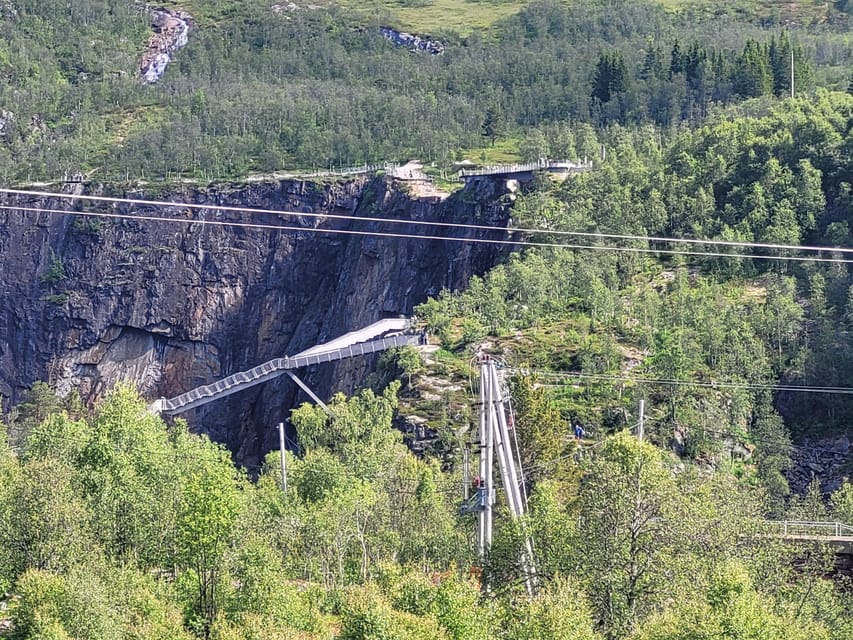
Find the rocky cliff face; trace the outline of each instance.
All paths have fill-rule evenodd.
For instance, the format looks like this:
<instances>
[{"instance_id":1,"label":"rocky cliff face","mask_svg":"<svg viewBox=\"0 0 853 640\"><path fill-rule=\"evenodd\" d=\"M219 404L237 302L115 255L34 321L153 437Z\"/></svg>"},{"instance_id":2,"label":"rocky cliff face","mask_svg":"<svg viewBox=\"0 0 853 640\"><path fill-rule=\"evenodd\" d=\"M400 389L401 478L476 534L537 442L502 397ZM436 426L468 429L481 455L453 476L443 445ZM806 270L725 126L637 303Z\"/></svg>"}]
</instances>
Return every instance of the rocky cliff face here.
<instances>
[{"instance_id":1,"label":"rocky cliff face","mask_svg":"<svg viewBox=\"0 0 853 640\"><path fill-rule=\"evenodd\" d=\"M321 233L315 230L372 230L449 235L448 230L304 217L297 220L269 213L193 212L177 204L165 210L135 206L134 213L225 222L300 226L299 231L87 217L0 209L0 391L5 409L22 399L22 392L36 380L48 380L64 393L76 388L86 401L94 401L119 380L134 380L148 397L171 396L270 359L297 351L392 314L409 314L414 306L445 287L456 288L500 259L500 250L493 245ZM505 225L507 213L490 184L445 199L414 199L394 183L377 178L322 184L293 180L277 182L176 189L155 197L162 200L307 212ZM263 453L277 445L273 426L304 398L290 380L281 378L187 413L192 426L227 444L247 467L256 465ZM351 392L363 379L371 362L361 358L301 372L322 398L338 390ZM2 196L0 205L60 209L55 199ZM76 186L90 193L152 199L151 193L90 185ZM77 200L77 210L94 206ZM122 204L112 212L131 211Z\"/></svg>"},{"instance_id":2,"label":"rocky cliff face","mask_svg":"<svg viewBox=\"0 0 853 640\"><path fill-rule=\"evenodd\" d=\"M816 479L820 482L822 492L828 494L838 489L846 479L850 478L851 443L848 435L842 434L833 438L807 439L800 443L792 449L792 466L786 475L792 490L796 493L805 493L810 483Z\"/></svg>"}]
</instances>

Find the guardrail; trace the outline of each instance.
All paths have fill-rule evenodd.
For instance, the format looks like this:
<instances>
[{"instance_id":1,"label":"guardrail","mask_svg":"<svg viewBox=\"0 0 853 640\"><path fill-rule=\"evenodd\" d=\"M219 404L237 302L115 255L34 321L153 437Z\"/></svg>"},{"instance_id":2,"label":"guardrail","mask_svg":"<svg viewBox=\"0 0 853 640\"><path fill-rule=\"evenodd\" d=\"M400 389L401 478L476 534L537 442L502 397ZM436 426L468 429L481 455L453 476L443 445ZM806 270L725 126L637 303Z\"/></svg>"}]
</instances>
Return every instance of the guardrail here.
<instances>
[{"instance_id":1,"label":"guardrail","mask_svg":"<svg viewBox=\"0 0 853 640\"><path fill-rule=\"evenodd\" d=\"M296 174L301 177L335 177L366 174L382 171L389 172L399 168L400 165L392 163L384 163L382 164L375 164L363 165L355 167L345 167L335 168L333 167L328 170L319 170L311 172Z\"/></svg>"},{"instance_id":2,"label":"guardrail","mask_svg":"<svg viewBox=\"0 0 853 640\"><path fill-rule=\"evenodd\" d=\"M282 375L285 371L325 362L330 362L361 355L365 355L391 348L420 343L421 338L419 334L406 333L357 343L322 351L287 357L273 359L246 371L235 373L213 383L199 387L171 399L160 398L152 404L152 410L170 415L179 413L248 388Z\"/></svg>"},{"instance_id":3,"label":"guardrail","mask_svg":"<svg viewBox=\"0 0 853 640\"><path fill-rule=\"evenodd\" d=\"M768 521L767 524L781 531L781 535L786 536L813 536L836 537L853 537L853 526L837 521L829 522L784 520L786 521Z\"/></svg>"},{"instance_id":4,"label":"guardrail","mask_svg":"<svg viewBox=\"0 0 853 640\"><path fill-rule=\"evenodd\" d=\"M459 174L460 178L475 176L495 175L517 173L523 173L531 171L547 170L582 171L591 169L592 163L588 161L574 163L565 161L557 161L541 160L536 162L504 165L493 165L482 167L475 169L460 169Z\"/></svg>"}]
</instances>

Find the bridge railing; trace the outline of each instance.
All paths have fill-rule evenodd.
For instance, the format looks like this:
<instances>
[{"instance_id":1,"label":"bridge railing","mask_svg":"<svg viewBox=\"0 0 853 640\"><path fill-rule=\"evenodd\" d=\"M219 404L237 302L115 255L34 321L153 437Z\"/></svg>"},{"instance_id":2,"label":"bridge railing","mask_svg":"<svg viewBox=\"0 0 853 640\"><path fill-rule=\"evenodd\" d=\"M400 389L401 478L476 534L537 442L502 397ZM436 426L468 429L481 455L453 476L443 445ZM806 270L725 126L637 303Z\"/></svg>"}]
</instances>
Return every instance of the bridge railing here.
<instances>
[{"instance_id":1,"label":"bridge railing","mask_svg":"<svg viewBox=\"0 0 853 640\"><path fill-rule=\"evenodd\" d=\"M310 351L306 353L271 360L245 371L237 372L211 384L201 386L170 399L161 398L150 405L153 411L169 414L178 413L261 383L282 375L287 370L369 354L395 347L418 344L421 339L420 335L412 333L400 333L387 337L359 342L318 352Z\"/></svg>"},{"instance_id":2,"label":"bridge railing","mask_svg":"<svg viewBox=\"0 0 853 640\"><path fill-rule=\"evenodd\" d=\"M389 163L383 163L381 164L369 164L353 167L332 167L328 170L319 170L311 172L298 174L302 177L337 177L366 174L375 173L379 171L391 172L399 168L399 164Z\"/></svg>"},{"instance_id":3,"label":"bridge railing","mask_svg":"<svg viewBox=\"0 0 853 640\"><path fill-rule=\"evenodd\" d=\"M853 537L853 526L837 521L809 521L786 520L782 521L768 521L768 525L783 536L815 536L838 537Z\"/></svg>"},{"instance_id":4,"label":"bridge railing","mask_svg":"<svg viewBox=\"0 0 853 640\"><path fill-rule=\"evenodd\" d=\"M535 162L517 164L501 165L490 165L481 167L474 169L460 169L459 174L460 178L503 174L524 173L532 171L547 170L581 171L590 169L593 165L588 160L576 163L565 161L540 160Z\"/></svg>"}]
</instances>

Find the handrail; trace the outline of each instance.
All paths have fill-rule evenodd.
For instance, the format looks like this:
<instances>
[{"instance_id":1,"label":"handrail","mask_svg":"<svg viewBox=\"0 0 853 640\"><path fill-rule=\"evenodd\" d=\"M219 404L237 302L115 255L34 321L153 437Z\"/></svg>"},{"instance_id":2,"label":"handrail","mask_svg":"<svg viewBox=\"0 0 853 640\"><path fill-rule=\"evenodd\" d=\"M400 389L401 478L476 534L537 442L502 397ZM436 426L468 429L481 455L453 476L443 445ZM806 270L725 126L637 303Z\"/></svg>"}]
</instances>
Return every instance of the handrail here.
<instances>
[{"instance_id":1,"label":"handrail","mask_svg":"<svg viewBox=\"0 0 853 640\"><path fill-rule=\"evenodd\" d=\"M369 164L353 167L330 168L330 170L316 170L311 172L297 174L301 177L327 177L344 176L374 173L378 171L385 171L386 173L397 169L400 165L388 162L380 164Z\"/></svg>"},{"instance_id":2,"label":"handrail","mask_svg":"<svg viewBox=\"0 0 853 640\"><path fill-rule=\"evenodd\" d=\"M540 160L534 162L503 165L491 165L474 169L461 169L458 175L462 178L473 176L479 176L499 174L521 173L530 171L545 170L566 169L570 171L575 170L581 171L590 169L592 165L591 161L577 162Z\"/></svg>"},{"instance_id":3,"label":"handrail","mask_svg":"<svg viewBox=\"0 0 853 640\"><path fill-rule=\"evenodd\" d=\"M415 344L421 342L421 335L413 333L401 333L391 336L337 347L322 351L313 351L288 357L276 358L245 371L237 372L210 384L201 386L170 399L161 398L150 405L153 411L173 415L179 413L262 383L284 374L286 371L311 365L340 360L359 355L365 355L391 348Z\"/></svg>"},{"instance_id":4,"label":"handrail","mask_svg":"<svg viewBox=\"0 0 853 640\"><path fill-rule=\"evenodd\" d=\"M853 526L837 521L810 521L785 520L781 521L767 521L767 524L782 529L782 536L813 535L823 535L829 537L853 537Z\"/></svg>"}]
</instances>

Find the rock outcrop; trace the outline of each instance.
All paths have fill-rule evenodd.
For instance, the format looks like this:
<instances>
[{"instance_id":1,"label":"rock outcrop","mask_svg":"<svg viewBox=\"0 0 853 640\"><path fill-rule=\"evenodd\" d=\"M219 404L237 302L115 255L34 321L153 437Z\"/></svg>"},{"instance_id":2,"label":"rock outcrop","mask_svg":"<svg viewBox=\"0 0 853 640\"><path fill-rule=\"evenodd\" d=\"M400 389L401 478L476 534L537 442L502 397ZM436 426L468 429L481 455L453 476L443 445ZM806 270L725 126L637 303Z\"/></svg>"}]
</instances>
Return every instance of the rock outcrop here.
<instances>
[{"instance_id":1,"label":"rock outcrop","mask_svg":"<svg viewBox=\"0 0 853 640\"><path fill-rule=\"evenodd\" d=\"M445 46L441 41L434 40L405 32L401 32L389 27L382 26L380 30L381 35L390 40L398 46L404 47L412 51L419 52L425 52L431 55L439 55L444 52Z\"/></svg>"},{"instance_id":2,"label":"rock outcrop","mask_svg":"<svg viewBox=\"0 0 853 640\"><path fill-rule=\"evenodd\" d=\"M326 233L335 229L440 235L467 231L381 224L379 217L505 225L507 214L492 187L458 193L444 201L415 199L393 181L363 177L324 184L295 180L199 188L179 187L155 197L177 203L167 208L118 205L108 211L217 222L299 226L301 231L280 231L265 228L86 217L0 209L0 391L5 409L21 400L23 391L37 380L48 380L65 393L76 388L86 401L93 401L119 380L134 380L149 398L175 395L220 377L302 349L393 314L409 314L414 306L444 288L460 288L472 274L484 272L502 257L496 245ZM256 466L264 452L276 446L272 426L289 415L289 409L305 399L289 379L281 378L187 413L192 426L227 444L247 467ZM339 390L350 392L362 383L371 363L366 357L311 369L301 374L322 397ZM378 219L370 222L212 210L190 211L181 202L321 213L356 214ZM60 209L56 199L2 195L0 205ZM150 192L77 184L75 193L154 198ZM94 207L77 200L77 211Z\"/></svg>"},{"instance_id":3,"label":"rock outcrop","mask_svg":"<svg viewBox=\"0 0 853 640\"><path fill-rule=\"evenodd\" d=\"M822 492L827 494L837 490L845 479L851 476L853 457L850 439L846 434L831 438L807 439L792 448L791 456L792 466L786 475L793 492L803 494L814 478L820 482Z\"/></svg>"}]
</instances>

